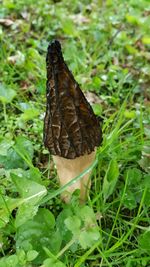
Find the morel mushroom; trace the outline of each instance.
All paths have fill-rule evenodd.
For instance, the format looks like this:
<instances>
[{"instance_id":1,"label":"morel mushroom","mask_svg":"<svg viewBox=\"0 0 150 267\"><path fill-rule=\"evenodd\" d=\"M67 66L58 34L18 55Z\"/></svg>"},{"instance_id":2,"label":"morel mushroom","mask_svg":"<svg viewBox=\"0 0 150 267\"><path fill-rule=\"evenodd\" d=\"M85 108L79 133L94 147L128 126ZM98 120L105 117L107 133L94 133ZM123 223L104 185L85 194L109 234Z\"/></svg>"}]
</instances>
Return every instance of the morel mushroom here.
<instances>
[{"instance_id":1,"label":"morel mushroom","mask_svg":"<svg viewBox=\"0 0 150 267\"><path fill-rule=\"evenodd\" d=\"M78 84L75 80L72 74L68 68L63 58L60 43L56 40L49 45L46 59L47 71L47 104L46 113L44 121L44 143L52 155L54 160L61 185L63 186L82 172L92 164L95 158L96 148L101 144L102 138L102 134L99 122L90 105L84 96ZM90 182L89 179L90 173L86 173L80 180L68 187L68 194L63 194L63 199L68 202L73 191L80 188L80 197L81 201L85 200L87 192L90 186Z\"/></svg>"}]
</instances>

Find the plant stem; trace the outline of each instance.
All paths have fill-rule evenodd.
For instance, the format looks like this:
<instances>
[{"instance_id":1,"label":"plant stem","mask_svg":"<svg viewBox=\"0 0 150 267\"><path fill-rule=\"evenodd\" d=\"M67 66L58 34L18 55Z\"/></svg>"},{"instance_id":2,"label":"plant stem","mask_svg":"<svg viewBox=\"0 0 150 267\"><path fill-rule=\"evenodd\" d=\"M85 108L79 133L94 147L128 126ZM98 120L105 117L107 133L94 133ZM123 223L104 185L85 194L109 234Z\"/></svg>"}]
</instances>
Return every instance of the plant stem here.
<instances>
[{"instance_id":1,"label":"plant stem","mask_svg":"<svg viewBox=\"0 0 150 267\"><path fill-rule=\"evenodd\" d=\"M56 257L58 258L62 256L66 250L68 250L70 246L74 243L76 239L74 238L68 242L64 247L57 255Z\"/></svg>"},{"instance_id":2,"label":"plant stem","mask_svg":"<svg viewBox=\"0 0 150 267\"><path fill-rule=\"evenodd\" d=\"M5 123L7 123L7 118L6 109L6 105L3 101L3 110Z\"/></svg>"}]
</instances>

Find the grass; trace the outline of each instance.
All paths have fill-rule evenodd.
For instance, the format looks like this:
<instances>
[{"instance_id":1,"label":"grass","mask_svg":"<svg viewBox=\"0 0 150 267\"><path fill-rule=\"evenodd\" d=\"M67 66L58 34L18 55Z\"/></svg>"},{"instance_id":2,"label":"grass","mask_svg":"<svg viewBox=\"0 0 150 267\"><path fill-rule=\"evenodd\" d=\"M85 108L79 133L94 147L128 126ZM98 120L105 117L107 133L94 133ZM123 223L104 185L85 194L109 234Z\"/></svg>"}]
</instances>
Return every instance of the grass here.
<instances>
[{"instance_id":1,"label":"grass","mask_svg":"<svg viewBox=\"0 0 150 267\"><path fill-rule=\"evenodd\" d=\"M1 110L0 155L0 267L54 267L85 267L89 266L136 267L146 267L150 266L150 173L150 97L149 78L150 40L149 36L150 12L149 1L143 0L137 1L133 0L125 1L118 0L96 1L44 1L16 1L4 0L1 5L0 16L0 40L1 44L0 55L1 62L0 73L0 106ZM103 144L97 151L97 156L94 163L89 167L93 169L92 180L92 186L86 203L80 207L78 201L79 192L74 193L70 204L66 205L60 199L60 195L67 186L60 188L57 179L57 174L50 155L43 145L43 121L45 109L45 88L46 78L45 59L48 42L54 39L59 39L62 45L65 59L85 94L90 91L90 100L95 113L102 118L103 136ZM91 169L87 169L73 180L82 179L82 175Z\"/></svg>"}]
</instances>

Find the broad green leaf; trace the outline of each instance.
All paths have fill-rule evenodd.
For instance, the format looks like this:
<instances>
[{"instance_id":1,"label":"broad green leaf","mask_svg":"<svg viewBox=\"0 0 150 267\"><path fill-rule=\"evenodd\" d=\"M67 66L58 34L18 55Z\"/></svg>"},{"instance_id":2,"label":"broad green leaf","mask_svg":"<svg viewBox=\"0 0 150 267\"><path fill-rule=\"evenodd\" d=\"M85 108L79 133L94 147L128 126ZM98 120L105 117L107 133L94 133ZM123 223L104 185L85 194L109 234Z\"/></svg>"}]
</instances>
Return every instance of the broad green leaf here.
<instances>
[{"instance_id":1,"label":"broad green leaf","mask_svg":"<svg viewBox=\"0 0 150 267\"><path fill-rule=\"evenodd\" d=\"M18 136L16 139L15 144L14 146L9 148L7 151L7 155L5 156L0 156L0 160L1 164L3 164L6 169L12 169L21 168L26 169L29 165L30 167L32 166L33 150L33 146L30 140L22 136Z\"/></svg>"},{"instance_id":2,"label":"broad green leaf","mask_svg":"<svg viewBox=\"0 0 150 267\"><path fill-rule=\"evenodd\" d=\"M144 36L142 39L143 44L150 45L150 37L148 36Z\"/></svg>"},{"instance_id":3,"label":"broad green leaf","mask_svg":"<svg viewBox=\"0 0 150 267\"><path fill-rule=\"evenodd\" d=\"M15 148L16 152L24 159L25 158L27 158L27 160L31 161L33 157L33 146L31 142L31 141L26 138L22 136L18 136L16 139Z\"/></svg>"},{"instance_id":4,"label":"broad green leaf","mask_svg":"<svg viewBox=\"0 0 150 267\"><path fill-rule=\"evenodd\" d=\"M124 115L126 118L130 119L134 119L136 116L136 112L133 110L129 111L131 110L125 110Z\"/></svg>"},{"instance_id":5,"label":"broad green leaf","mask_svg":"<svg viewBox=\"0 0 150 267\"><path fill-rule=\"evenodd\" d=\"M19 261L18 263L18 259L17 255L13 255L9 256L7 258L7 256L2 258L0 261L0 267L18 267L19 265L18 266Z\"/></svg>"},{"instance_id":6,"label":"broad green leaf","mask_svg":"<svg viewBox=\"0 0 150 267\"><path fill-rule=\"evenodd\" d=\"M13 173L19 176L19 177L23 177L30 180L35 181L35 182L43 185L43 182L41 178L41 173L38 168L32 167L30 169L26 170L24 170L20 168L9 170L9 172Z\"/></svg>"},{"instance_id":7,"label":"broad green leaf","mask_svg":"<svg viewBox=\"0 0 150 267\"><path fill-rule=\"evenodd\" d=\"M131 24L135 25L139 24L140 21L139 21L138 17L133 15L127 14L126 13L126 18L127 22L129 22Z\"/></svg>"},{"instance_id":8,"label":"broad green leaf","mask_svg":"<svg viewBox=\"0 0 150 267\"><path fill-rule=\"evenodd\" d=\"M132 209L136 208L137 204L136 197L135 198L135 193L132 191L130 190L129 189L125 195L123 203L124 206L130 210L134 210Z\"/></svg>"},{"instance_id":9,"label":"broad green leaf","mask_svg":"<svg viewBox=\"0 0 150 267\"><path fill-rule=\"evenodd\" d=\"M52 253L57 254L60 248L61 242L61 237L58 231L55 231L54 227L55 223L55 219L52 213L48 210L44 208L40 208L37 213L32 220L29 220L24 224L19 227L18 228L16 232L16 245L20 250L21 248L25 250L27 249L27 244L31 244L32 246L32 250L34 250L38 252L39 253L35 260L35 265L41 263L45 258L45 252L43 248L45 247L49 249Z\"/></svg>"},{"instance_id":10,"label":"broad green leaf","mask_svg":"<svg viewBox=\"0 0 150 267\"><path fill-rule=\"evenodd\" d=\"M32 180L38 183L43 184L43 182L41 178L41 173L38 168L32 167L34 168L30 168L30 169L25 171L25 178Z\"/></svg>"},{"instance_id":11,"label":"broad green leaf","mask_svg":"<svg viewBox=\"0 0 150 267\"><path fill-rule=\"evenodd\" d=\"M84 223L85 225L90 227L90 226L95 224L96 222L95 213L94 215L93 209L87 206L84 206L80 208L77 212L77 214Z\"/></svg>"},{"instance_id":12,"label":"broad green leaf","mask_svg":"<svg viewBox=\"0 0 150 267\"><path fill-rule=\"evenodd\" d=\"M96 104L92 105L93 110L96 115L101 115L102 111L102 106L99 104Z\"/></svg>"},{"instance_id":13,"label":"broad green leaf","mask_svg":"<svg viewBox=\"0 0 150 267\"><path fill-rule=\"evenodd\" d=\"M65 224L70 231L71 231L74 236L78 235L80 231L81 221L77 216L72 216L68 217L65 221Z\"/></svg>"},{"instance_id":14,"label":"broad green leaf","mask_svg":"<svg viewBox=\"0 0 150 267\"><path fill-rule=\"evenodd\" d=\"M11 103L13 99L16 95L16 91L15 91L12 89L8 88L2 84L0 84L0 101L3 103L8 104L6 103Z\"/></svg>"},{"instance_id":15,"label":"broad green leaf","mask_svg":"<svg viewBox=\"0 0 150 267\"><path fill-rule=\"evenodd\" d=\"M146 194L144 200L144 204L148 207L150 207L150 174L146 174L145 173L144 178L142 185L145 190L146 187L147 191L146 189Z\"/></svg>"},{"instance_id":16,"label":"broad green leaf","mask_svg":"<svg viewBox=\"0 0 150 267\"><path fill-rule=\"evenodd\" d=\"M21 168L25 169L27 168L27 164L24 161L12 147L11 146L7 153L7 156L0 156L0 160L1 164L6 168L4 169L12 169Z\"/></svg>"},{"instance_id":17,"label":"broad green leaf","mask_svg":"<svg viewBox=\"0 0 150 267\"><path fill-rule=\"evenodd\" d=\"M17 190L19 193L21 197L21 204L17 211L17 213L15 221L15 226L18 227L23 224L28 220L29 220L37 213L38 209L38 204L41 199L46 195L47 191L45 187L31 180L30 181L27 179L23 177L20 177L16 175L13 173L11 173L11 177L13 182L15 183Z\"/></svg>"},{"instance_id":18,"label":"broad green leaf","mask_svg":"<svg viewBox=\"0 0 150 267\"><path fill-rule=\"evenodd\" d=\"M35 182L31 180L30 181L27 179L23 177L20 177L16 175L13 173L11 173L11 177L17 189L17 190L22 198L24 198L24 203L34 204L38 202L47 192L46 188L42 185Z\"/></svg>"},{"instance_id":19,"label":"broad green leaf","mask_svg":"<svg viewBox=\"0 0 150 267\"><path fill-rule=\"evenodd\" d=\"M144 177L143 183L144 187L147 187L145 188L150 189L150 174L145 174Z\"/></svg>"},{"instance_id":20,"label":"broad green leaf","mask_svg":"<svg viewBox=\"0 0 150 267\"><path fill-rule=\"evenodd\" d=\"M8 150L14 143L15 142L9 139L3 139L2 141L1 139L0 146L0 155L4 156L8 156L7 155Z\"/></svg>"},{"instance_id":21,"label":"broad green leaf","mask_svg":"<svg viewBox=\"0 0 150 267\"><path fill-rule=\"evenodd\" d=\"M92 80L92 89L94 89L98 91L99 91L101 83L101 79L98 77L94 77Z\"/></svg>"},{"instance_id":22,"label":"broad green leaf","mask_svg":"<svg viewBox=\"0 0 150 267\"><path fill-rule=\"evenodd\" d=\"M55 218L54 216L48 209L44 208L40 208L37 215L36 216L36 221L38 221L40 225L40 223L42 224L46 231L46 229L47 227L47 230L52 229L54 228L55 224Z\"/></svg>"},{"instance_id":23,"label":"broad green leaf","mask_svg":"<svg viewBox=\"0 0 150 267\"><path fill-rule=\"evenodd\" d=\"M88 229L85 231L86 230L82 231L81 232L79 238L79 242L82 248L85 249L92 246L95 242L99 240L100 236L99 230L98 227L92 227L94 228L90 228L88 231Z\"/></svg>"},{"instance_id":24,"label":"broad green leaf","mask_svg":"<svg viewBox=\"0 0 150 267\"><path fill-rule=\"evenodd\" d=\"M31 250L27 252L27 259L28 261L32 261L38 256L38 252L34 250Z\"/></svg>"},{"instance_id":25,"label":"broad green leaf","mask_svg":"<svg viewBox=\"0 0 150 267\"><path fill-rule=\"evenodd\" d=\"M38 205L34 204L35 205L31 204L27 203L28 204L23 204L19 205L19 207L16 214L15 223L15 227L17 228L19 227L27 221L33 218L36 214L38 210ZM24 201L23 199L22 201Z\"/></svg>"},{"instance_id":26,"label":"broad green leaf","mask_svg":"<svg viewBox=\"0 0 150 267\"><path fill-rule=\"evenodd\" d=\"M113 193L117 180L118 180L119 172L118 164L116 160L112 159L109 164L108 169L104 178L103 185L103 191L104 201L106 201L109 196Z\"/></svg>"},{"instance_id":27,"label":"broad green leaf","mask_svg":"<svg viewBox=\"0 0 150 267\"><path fill-rule=\"evenodd\" d=\"M82 206L77 213L80 218L82 221L82 226L78 239L80 244L83 249L85 249L92 246L100 237L100 235L96 220L95 215L93 209L87 206Z\"/></svg>"},{"instance_id":28,"label":"broad green leaf","mask_svg":"<svg viewBox=\"0 0 150 267\"><path fill-rule=\"evenodd\" d=\"M59 261L57 261L53 259L46 259L41 267L66 267L66 265L58 260Z\"/></svg>"},{"instance_id":29,"label":"broad green leaf","mask_svg":"<svg viewBox=\"0 0 150 267\"><path fill-rule=\"evenodd\" d=\"M21 120L25 121L32 120L37 117L38 117L39 113L39 110L35 109L31 108L33 109L26 109L22 115L20 117Z\"/></svg>"},{"instance_id":30,"label":"broad green leaf","mask_svg":"<svg viewBox=\"0 0 150 267\"><path fill-rule=\"evenodd\" d=\"M64 241L66 245L71 239L72 237L72 235L71 231L67 228L65 224L65 220L70 217L73 216L73 213L71 209L69 208L65 208L58 216L56 222L56 226L58 230L60 235Z\"/></svg>"},{"instance_id":31,"label":"broad green leaf","mask_svg":"<svg viewBox=\"0 0 150 267\"><path fill-rule=\"evenodd\" d=\"M145 233L140 235L138 239L140 248L149 252L150 254L150 231L149 231L145 232Z\"/></svg>"},{"instance_id":32,"label":"broad green leaf","mask_svg":"<svg viewBox=\"0 0 150 267\"><path fill-rule=\"evenodd\" d=\"M92 246L100 237L99 229L98 228L93 210L89 207L87 206L83 206L85 207L78 207L78 210L75 209L76 213L76 215L70 216L66 219L65 220L65 224L67 227L72 233L76 243L78 244L79 243L83 249L85 249Z\"/></svg>"},{"instance_id":33,"label":"broad green leaf","mask_svg":"<svg viewBox=\"0 0 150 267\"><path fill-rule=\"evenodd\" d=\"M131 168L133 169L129 169L128 174L128 185L133 185L135 188L135 185L139 185L140 182L142 178L142 174L140 170L136 168Z\"/></svg>"},{"instance_id":34,"label":"broad green leaf","mask_svg":"<svg viewBox=\"0 0 150 267\"><path fill-rule=\"evenodd\" d=\"M26 263L26 255L24 250L23 249L19 249L18 251L17 249L17 255L18 261L21 266L24 266Z\"/></svg>"},{"instance_id":35,"label":"broad green leaf","mask_svg":"<svg viewBox=\"0 0 150 267\"><path fill-rule=\"evenodd\" d=\"M20 199L15 199L5 196L0 195L0 228L5 226L9 221L12 210L16 208L18 206L19 200Z\"/></svg>"},{"instance_id":36,"label":"broad green leaf","mask_svg":"<svg viewBox=\"0 0 150 267\"><path fill-rule=\"evenodd\" d=\"M133 55L131 54L135 55L138 54L138 51L135 47L128 44L125 46L125 47L130 54Z\"/></svg>"}]
</instances>

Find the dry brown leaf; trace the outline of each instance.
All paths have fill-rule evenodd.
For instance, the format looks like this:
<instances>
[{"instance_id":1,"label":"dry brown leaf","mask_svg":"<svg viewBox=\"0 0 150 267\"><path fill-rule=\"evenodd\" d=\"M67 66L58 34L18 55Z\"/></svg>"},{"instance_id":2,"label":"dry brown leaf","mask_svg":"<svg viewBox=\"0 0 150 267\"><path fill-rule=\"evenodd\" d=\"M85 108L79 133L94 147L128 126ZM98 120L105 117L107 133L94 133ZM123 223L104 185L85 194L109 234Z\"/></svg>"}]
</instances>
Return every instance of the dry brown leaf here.
<instances>
[{"instance_id":1,"label":"dry brown leaf","mask_svg":"<svg viewBox=\"0 0 150 267\"><path fill-rule=\"evenodd\" d=\"M81 25L81 24L85 24L90 22L89 18L86 17L79 13L80 14L72 15L70 17L73 21L75 23Z\"/></svg>"},{"instance_id":2,"label":"dry brown leaf","mask_svg":"<svg viewBox=\"0 0 150 267\"><path fill-rule=\"evenodd\" d=\"M13 20L6 18L1 19L3 18L0 19L0 24L4 26L8 27L14 24L14 21L11 21Z\"/></svg>"}]
</instances>

